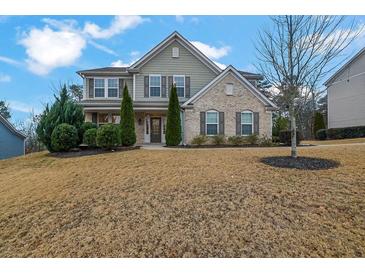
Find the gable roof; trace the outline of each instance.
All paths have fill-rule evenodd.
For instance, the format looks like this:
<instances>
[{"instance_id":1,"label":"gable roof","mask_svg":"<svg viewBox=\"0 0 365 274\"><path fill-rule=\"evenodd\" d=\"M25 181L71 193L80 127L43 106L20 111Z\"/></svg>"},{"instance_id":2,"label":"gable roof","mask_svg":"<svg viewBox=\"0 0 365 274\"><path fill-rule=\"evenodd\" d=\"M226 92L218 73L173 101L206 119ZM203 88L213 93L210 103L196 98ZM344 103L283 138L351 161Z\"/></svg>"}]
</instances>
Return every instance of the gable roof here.
<instances>
[{"instance_id":1,"label":"gable roof","mask_svg":"<svg viewBox=\"0 0 365 274\"><path fill-rule=\"evenodd\" d=\"M270 100L265 96L254 86L244 77L243 77L241 73L231 65L230 64L227 68L209 83L193 96L182 105L182 107L187 107L187 106L192 104L204 95L209 89L211 87L217 83L222 79L229 73L232 73L243 85L247 87L250 92L254 95L263 103L267 106L277 109L278 107Z\"/></svg>"},{"instance_id":2,"label":"gable roof","mask_svg":"<svg viewBox=\"0 0 365 274\"><path fill-rule=\"evenodd\" d=\"M175 31L153 48L137 61L130 66L130 69L138 69L159 53L173 42L177 41L202 62L210 69L217 74L223 71L211 60L192 44L189 41L176 31Z\"/></svg>"},{"instance_id":3,"label":"gable roof","mask_svg":"<svg viewBox=\"0 0 365 274\"><path fill-rule=\"evenodd\" d=\"M348 61L327 80L326 80L324 84L327 86L341 73L349 66L355 61L363 54L365 53L365 47L364 47L357 53Z\"/></svg>"},{"instance_id":4,"label":"gable roof","mask_svg":"<svg viewBox=\"0 0 365 274\"><path fill-rule=\"evenodd\" d=\"M15 128L7 119L0 114L0 123L2 123L5 127L9 129L9 131L10 131L17 136L24 139L26 138L26 136Z\"/></svg>"}]
</instances>

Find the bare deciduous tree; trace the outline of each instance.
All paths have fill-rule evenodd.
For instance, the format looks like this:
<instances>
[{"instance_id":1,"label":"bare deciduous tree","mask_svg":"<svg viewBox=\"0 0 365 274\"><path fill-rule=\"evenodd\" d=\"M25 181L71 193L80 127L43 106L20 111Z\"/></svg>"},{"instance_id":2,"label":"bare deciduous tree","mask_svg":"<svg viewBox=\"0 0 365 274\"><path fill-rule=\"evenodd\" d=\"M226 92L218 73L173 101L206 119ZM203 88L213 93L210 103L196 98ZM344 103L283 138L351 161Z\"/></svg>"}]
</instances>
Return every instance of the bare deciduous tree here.
<instances>
[{"instance_id":1,"label":"bare deciduous tree","mask_svg":"<svg viewBox=\"0 0 365 274\"><path fill-rule=\"evenodd\" d=\"M337 58L353 40L360 33L361 29L355 29L355 23L353 19L347 24L346 17L334 16L290 16L279 16L271 17L273 25L273 29L266 29L259 32L259 37L256 46L259 62L258 69L265 77L281 94L286 104L289 113L291 133L291 157L297 157L296 138L296 116L297 106L303 92L307 92L315 98L313 95L318 85L328 73L338 66Z\"/></svg>"}]
</instances>

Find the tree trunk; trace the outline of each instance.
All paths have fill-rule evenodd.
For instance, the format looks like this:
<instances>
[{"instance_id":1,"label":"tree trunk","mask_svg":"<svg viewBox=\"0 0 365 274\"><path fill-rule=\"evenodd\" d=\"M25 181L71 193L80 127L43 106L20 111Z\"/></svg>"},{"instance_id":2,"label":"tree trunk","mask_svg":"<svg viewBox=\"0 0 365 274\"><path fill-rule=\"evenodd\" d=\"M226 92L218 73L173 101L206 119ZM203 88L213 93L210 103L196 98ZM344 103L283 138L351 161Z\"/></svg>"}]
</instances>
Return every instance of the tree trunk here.
<instances>
[{"instance_id":1,"label":"tree trunk","mask_svg":"<svg viewBox=\"0 0 365 274\"><path fill-rule=\"evenodd\" d=\"M290 120L291 124L291 157L296 158L297 158L297 149L296 140L297 136L296 131L296 121L294 107L293 102L290 106L289 111Z\"/></svg>"}]
</instances>

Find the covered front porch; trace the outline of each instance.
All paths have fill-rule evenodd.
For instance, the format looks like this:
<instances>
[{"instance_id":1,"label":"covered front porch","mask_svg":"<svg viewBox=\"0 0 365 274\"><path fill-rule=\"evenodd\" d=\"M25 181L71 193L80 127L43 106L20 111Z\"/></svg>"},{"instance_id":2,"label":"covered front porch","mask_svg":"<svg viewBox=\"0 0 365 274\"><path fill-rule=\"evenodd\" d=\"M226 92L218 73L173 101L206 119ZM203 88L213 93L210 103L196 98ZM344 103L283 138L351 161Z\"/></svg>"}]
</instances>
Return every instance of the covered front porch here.
<instances>
[{"instance_id":1,"label":"covered front porch","mask_svg":"<svg viewBox=\"0 0 365 274\"><path fill-rule=\"evenodd\" d=\"M135 110L135 128L137 140L137 144L165 144L166 122L166 118L167 110ZM96 110L91 111L85 110L85 122L93 122L99 126L110 123L119 124L120 122L120 115L119 111L115 110Z\"/></svg>"}]
</instances>

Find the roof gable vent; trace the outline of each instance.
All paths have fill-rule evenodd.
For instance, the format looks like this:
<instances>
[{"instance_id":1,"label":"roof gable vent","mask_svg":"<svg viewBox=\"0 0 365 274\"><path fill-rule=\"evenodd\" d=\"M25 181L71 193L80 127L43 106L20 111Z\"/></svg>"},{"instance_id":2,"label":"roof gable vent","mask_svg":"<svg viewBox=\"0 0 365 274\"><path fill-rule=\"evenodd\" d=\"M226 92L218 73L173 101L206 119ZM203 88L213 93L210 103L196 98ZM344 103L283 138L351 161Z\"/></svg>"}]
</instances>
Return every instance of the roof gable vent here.
<instances>
[{"instance_id":1,"label":"roof gable vent","mask_svg":"<svg viewBox=\"0 0 365 274\"><path fill-rule=\"evenodd\" d=\"M172 57L174 58L178 58L179 56L179 48L177 47L173 47L172 50Z\"/></svg>"}]
</instances>

